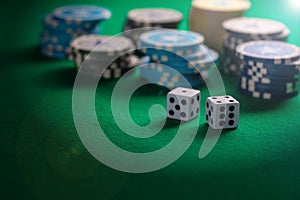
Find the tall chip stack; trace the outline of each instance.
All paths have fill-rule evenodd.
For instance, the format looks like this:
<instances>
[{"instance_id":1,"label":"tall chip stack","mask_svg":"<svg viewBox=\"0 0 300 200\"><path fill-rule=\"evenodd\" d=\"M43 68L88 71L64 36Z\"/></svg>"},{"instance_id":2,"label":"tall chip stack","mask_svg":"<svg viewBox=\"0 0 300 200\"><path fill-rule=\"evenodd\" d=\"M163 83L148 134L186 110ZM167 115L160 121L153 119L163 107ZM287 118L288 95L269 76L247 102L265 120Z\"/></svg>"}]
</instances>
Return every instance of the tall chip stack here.
<instances>
[{"instance_id":1,"label":"tall chip stack","mask_svg":"<svg viewBox=\"0 0 300 200\"><path fill-rule=\"evenodd\" d=\"M131 41L127 38L122 36L117 36L109 37L111 36L89 35L85 35L74 39L71 43L71 51L68 55L69 59L73 61L77 70L81 70L81 67L83 67L82 73L88 76L100 76L104 79L111 79L120 78L123 74L127 72L134 67L140 64L140 61L138 57L132 54L133 49L134 51L134 46Z\"/></svg>"},{"instance_id":2,"label":"tall chip stack","mask_svg":"<svg viewBox=\"0 0 300 200\"><path fill-rule=\"evenodd\" d=\"M205 38L207 45L211 48L216 49L220 54L222 50L222 44L225 33L222 27L223 22L228 19L235 18L243 16L245 11L249 10L251 3L247 0L193 0L191 6L189 16L189 22L190 30L203 34Z\"/></svg>"},{"instance_id":3,"label":"tall chip stack","mask_svg":"<svg viewBox=\"0 0 300 200\"><path fill-rule=\"evenodd\" d=\"M197 87L204 83L209 77L209 72L214 66L219 57L217 52L211 49L208 49L203 43L205 38L200 34L188 31L168 30L162 29L164 30L156 30L143 33L140 37L139 46L144 54L150 58L150 64L143 65L140 71L142 77L150 82L162 84L172 88L179 87L183 87L183 77L189 82L192 87Z\"/></svg>"},{"instance_id":4,"label":"tall chip stack","mask_svg":"<svg viewBox=\"0 0 300 200\"><path fill-rule=\"evenodd\" d=\"M139 8L141 9L136 9L132 10L128 13L126 21L123 30L123 35L131 39L136 46L141 34L145 32L153 30L162 28L171 29L176 29L178 25L182 20L183 19L183 15L178 11L172 9L160 8Z\"/></svg>"},{"instance_id":5,"label":"tall chip stack","mask_svg":"<svg viewBox=\"0 0 300 200\"><path fill-rule=\"evenodd\" d=\"M251 41L238 45L236 49L238 57L243 61L243 68L241 71L239 81L239 89L242 93L255 98L273 100L283 100L294 96L298 94L299 88L300 55L300 50L297 46L280 41Z\"/></svg>"},{"instance_id":6,"label":"tall chip stack","mask_svg":"<svg viewBox=\"0 0 300 200\"><path fill-rule=\"evenodd\" d=\"M264 40L268 40L287 41L290 31L285 25L280 22L268 19L258 18L247 18L244 17L240 18L236 18L228 20L223 23L223 27L226 32L226 35L223 42L223 56L220 65L220 69L225 73L229 74L238 75L240 72L242 66L242 62L236 55L236 47L240 44L250 41Z\"/></svg>"},{"instance_id":7,"label":"tall chip stack","mask_svg":"<svg viewBox=\"0 0 300 200\"><path fill-rule=\"evenodd\" d=\"M99 24L104 21L110 18L111 12L105 8L95 6L85 5L79 6L68 6L60 7L56 9L51 13L47 15L43 18L43 28L42 32L40 36L40 44L41 54L49 58L64 59L66 58L66 53L70 50L69 46L71 41L76 38L83 35L90 34L99 34L100 32Z\"/></svg>"}]
</instances>

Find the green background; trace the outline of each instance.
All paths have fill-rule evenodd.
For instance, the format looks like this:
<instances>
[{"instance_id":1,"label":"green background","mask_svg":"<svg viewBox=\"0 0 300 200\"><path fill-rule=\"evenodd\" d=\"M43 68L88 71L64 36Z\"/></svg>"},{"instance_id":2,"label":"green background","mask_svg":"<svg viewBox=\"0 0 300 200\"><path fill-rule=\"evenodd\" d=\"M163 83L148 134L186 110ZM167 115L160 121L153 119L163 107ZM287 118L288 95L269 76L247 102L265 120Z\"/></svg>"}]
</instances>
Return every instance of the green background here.
<instances>
[{"instance_id":1,"label":"green background","mask_svg":"<svg viewBox=\"0 0 300 200\"><path fill-rule=\"evenodd\" d=\"M201 118L196 139L182 157L168 167L155 172L144 174L129 174L113 170L103 165L91 156L82 144L75 130L71 109L72 101L72 88L75 77L74 67L70 61L57 61L40 57L37 49L42 16L59 6L71 3L88 3L102 5L112 10L113 14L112 18L103 24L103 34L115 34L119 33L129 10L140 7L169 7L181 11L185 17L179 28L186 29L190 0L147 0L57 1L46 1L31 0L22 2L11 1L2 6L1 29L1 98L0 124L1 162L0 195L7 199L193 199L300 199L300 123L300 96L282 102L262 101L243 96L237 92L235 78L223 76L227 93L238 99L241 104L240 125L238 129L224 132L212 152L202 160L197 157L200 148L207 129L204 120L204 107L201 108ZM156 150L167 144L176 133L178 123L174 121L167 121L167 128L149 140L137 140L123 134L115 125L109 108L111 91L116 81L103 81L96 95L96 111L101 124L111 140L125 149L137 152L144 152ZM253 0L251 9L247 12L247 16L272 18L283 22L291 29L290 42L300 46L299 7L293 6L292 0ZM165 107L165 90L151 85L139 89L132 98L130 110L134 120L141 125L149 124L148 109L154 103L160 103ZM202 105L208 95L207 88L200 88L202 95ZM187 125L197 125L193 121Z\"/></svg>"}]
</instances>

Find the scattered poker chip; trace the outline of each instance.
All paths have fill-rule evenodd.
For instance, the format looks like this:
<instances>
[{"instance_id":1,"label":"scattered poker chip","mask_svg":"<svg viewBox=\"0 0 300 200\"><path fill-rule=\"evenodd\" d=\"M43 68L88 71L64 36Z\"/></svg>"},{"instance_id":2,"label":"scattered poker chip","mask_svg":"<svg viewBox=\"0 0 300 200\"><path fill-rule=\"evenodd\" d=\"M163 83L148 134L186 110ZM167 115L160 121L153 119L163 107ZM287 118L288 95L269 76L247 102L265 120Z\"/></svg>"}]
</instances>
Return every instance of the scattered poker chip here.
<instances>
[{"instance_id":1,"label":"scattered poker chip","mask_svg":"<svg viewBox=\"0 0 300 200\"><path fill-rule=\"evenodd\" d=\"M283 42L277 41L253 41L251 42L244 43L236 47L237 54L239 55L240 59L247 60L262 61L260 62L279 64L285 63L289 63L300 59L300 50L297 46Z\"/></svg>"},{"instance_id":2,"label":"scattered poker chip","mask_svg":"<svg viewBox=\"0 0 300 200\"><path fill-rule=\"evenodd\" d=\"M40 35L40 46L42 55L49 57L60 59L64 59L68 56L55 56L57 52L45 53L46 52L50 52L49 48L52 48L52 46L56 46L60 47L65 50L64 54L68 53L67 51L72 40L83 35L94 34L99 34L101 30L99 26L99 23L109 18L111 14L107 9L101 7L93 6L64 6L56 9L51 13L43 17L42 23L43 27L42 33ZM62 54L60 51L58 55Z\"/></svg>"},{"instance_id":3,"label":"scattered poker chip","mask_svg":"<svg viewBox=\"0 0 300 200\"><path fill-rule=\"evenodd\" d=\"M204 37L200 34L192 32L185 31L169 30L155 30L157 31L152 31L144 33L140 36L140 41L139 47L142 48L154 48L160 50L160 49L170 51L176 53L176 54L186 56L184 55L192 54L198 51L199 51L200 46L204 41Z\"/></svg>"},{"instance_id":4,"label":"scattered poker chip","mask_svg":"<svg viewBox=\"0 0 300 200\"><path fill-rule=\"evenodd\" d=\"M79 23L87 21L89 22L94 21L100 21L109 19L111 17L111 13L108 9L96 6L84 5L75 5L73 6L66 6L55 9L53 13L53 16L57 19L63 20L69 22L75 22L79 24Z\"/></svg>"},{"instance_id":5,"label":"scattered poker chip","mask_svg":"<svg viewBox=\"0 0 300 200\"><path fill-rule=\"evenodd\" d=\"M160 8L138 8L140 9L135 9L130 11L127 16L127 19L124 25L123 30L123 35L127 37L133 41L134 45L138 46L137 45L137 43L141 34L148 31L162 29L162 28L167 29L176 29L178 25L182 20L183 19L183 15L178 11L172 9Z\"/></svg>"},{"instance_id":6,"label":"scattered poker chip","mask_svg":"<svg viewBox=\"0 0 300 200\"><path fill-rule=\"evenodd\" d=\"M270 40L277 41L286 42L290 33L290 31L285 25L280 22L268 19L258 18L250 18L243 17L239 18L235 18L227 20L223 23L223 27L226 33L223 42L223 54L222 59L219 66L224 73L239 75L241 70L243 58L236 55L237 46L252 41L261 41Z\"/></svg>"}]
</instances>

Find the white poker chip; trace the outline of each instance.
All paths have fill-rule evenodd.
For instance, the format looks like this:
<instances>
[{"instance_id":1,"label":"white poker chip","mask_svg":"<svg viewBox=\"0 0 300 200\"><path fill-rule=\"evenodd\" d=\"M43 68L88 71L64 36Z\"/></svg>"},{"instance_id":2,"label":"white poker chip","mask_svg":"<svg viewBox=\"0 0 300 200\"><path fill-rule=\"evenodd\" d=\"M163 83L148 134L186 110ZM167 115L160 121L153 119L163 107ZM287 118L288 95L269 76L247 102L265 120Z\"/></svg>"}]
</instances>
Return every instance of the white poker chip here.
<instances>
[{"instance_id":1,"label":"white poker chip","mask_svg":"<svg viewBox=\"0 0 300 200\"><path fill-rule=\"evenodd\" d=\"M242 18L237 18L226 20L223 24L223 28L227 31L239 34L254 35L274 35L281 34L285 29L285 25L280 22L268 19L258 18L252 18L240 17Z\"/></svg>"},{"instance_id":2,"label":"white poker chip","mask_svg":"<svg viewBox=\"0 0 300 200\"><path fill-rule=\"evenodd\" d=\"M117 36L113 37L109 36L91 35L85 35L80 37L79 37L72 41L71 46L73 48L79 51L93 52L106 54L108 56L113 56L117 54L121 54L133 48L133 45L130 39L127 38L122 36Z\"/></svg>"},{"instance_id":3,"label":"white poker chip","mask_svg":"<svg viewBox=\"0 0 300 200\"><path fill-rule=\"evenodd\" d=\"M179 12L175 10L171 9L159 8L148 8L146 9L135 9L129 12L128 14L128 18L136 23L150 24L154 24L159 23L159 24L164 23L177 23L181 21L183 17L183 15Z\"/></svg>"}]
</instances>

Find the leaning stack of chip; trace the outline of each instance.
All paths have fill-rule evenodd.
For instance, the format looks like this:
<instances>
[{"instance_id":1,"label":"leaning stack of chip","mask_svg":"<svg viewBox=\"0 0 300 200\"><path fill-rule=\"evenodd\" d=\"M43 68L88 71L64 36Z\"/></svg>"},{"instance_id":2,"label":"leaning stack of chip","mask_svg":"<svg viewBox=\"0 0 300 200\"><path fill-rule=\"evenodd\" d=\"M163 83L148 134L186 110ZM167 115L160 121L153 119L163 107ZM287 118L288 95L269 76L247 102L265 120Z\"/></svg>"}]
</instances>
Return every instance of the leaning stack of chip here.
<instances>
[{"instance_id":1,"label":"leaning stack of chip","mask_svg":"<svg viewBox=\"0 0 300 200\"><path fill-rule=\"evenodd\" d=\"M122 36L116 36L112 37L108 36L92 35L84 35L73 40L70 46L72 51L67 55L69 55L69 59L73 61L77 69L86 75L91 76L96 76L100 77L104 79L109 79L120 78L123 74L127 72L134 67L140 64L140 61L138 57L132 54L133 49L134 51L134 46L131 41L127 38Z\"/></svg>"},{"instance_id":2,"label":"leaning stack of chip","mask_svg":"<svg viewBox=\"0 0 300 200\"><path fill-rule=\"evenodd\" d=\"M110 18L111 12L104 8L95 6L83 5L81 6L68 6L60 7L56 9L51 13L44 17L43 22L43 30L40 37L40 46L42 55L52 58L61 59L66 59L66 54L69 50L69 45L72 40L82 35L91 34L99 34L100 31L99 24L100 23Z\"/></svg>"},{"instance_id":3,"label":"leaning stack of chip","mask_svg":"<svg viewBox=\"0 0 300 200\"><path fill-rule=\"evenodd\" d=\"M168 30L162 29L164 30L157 30L144 33L140 36L139 47L144 54L150 57L151 64L145 65L141 68L141 76L150 82L166 85L171 88L182 86L182 81L179 74L183 75L192 87L197 87L202 84L208 78L209 70L214 66L214 64L218 59L218 53L213 50L209 49L203 44L205 38L200 34L188 31ZM167 69L172 68L173 70Z\"/></svg>"},{"instance_id":4,"label":"leaning stack of chip","mask_svg":"<svg viewBox=\"0 0 300 200\"><path fill-rule=\"evenodd\" d=\"M300 52L299 47L280 41L250 41L237 46L236 50L239 57L243 62L243 68L240 75L239 88L241 92L249 96L262 99L271 99L273 100L284 99L298 95L300 60Z\"/></svg>"},{"instance_id":5,"label":"leaning stack of chip","mask_svg":"<svg viewBox=\"0 0 300 200\"><path fill-rule=\"evenodd\" d=\"M135 9L130 11L127 16L127 19L124 26L123 31L123 35L131 39L134 43L136 45L138 41L141 34L147 31L154 30L157 28L159 28L176 29L178 25L182 20L183 19L183 15L179 12L175 10L171 9L161 8L142 8L138 9Z\"/></svg>"},{"instance_id":6,"label":"leaning stack of chip","mask_svg":"<svg viewBox=\"0 0 300 200\"><path fill-rule=\"evenodd\" d=\"M220 65L221 70L225 73L238 75L240 73L242 61L237 58L235 54L236 54L235 50L238 45L250 41L265 40L269 40L286 41L288 37L290 32L288 28L283 24L279 22L273 20L258 18L249 18L244 17L240 18L236 18L228 20L223 23L223 27L227 33L224 39L223 46L223 56Z\"/></svg>"}]
</instances>

